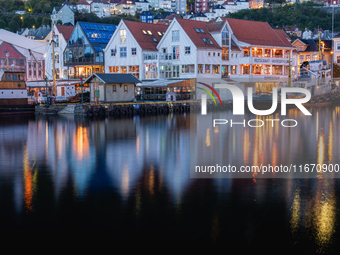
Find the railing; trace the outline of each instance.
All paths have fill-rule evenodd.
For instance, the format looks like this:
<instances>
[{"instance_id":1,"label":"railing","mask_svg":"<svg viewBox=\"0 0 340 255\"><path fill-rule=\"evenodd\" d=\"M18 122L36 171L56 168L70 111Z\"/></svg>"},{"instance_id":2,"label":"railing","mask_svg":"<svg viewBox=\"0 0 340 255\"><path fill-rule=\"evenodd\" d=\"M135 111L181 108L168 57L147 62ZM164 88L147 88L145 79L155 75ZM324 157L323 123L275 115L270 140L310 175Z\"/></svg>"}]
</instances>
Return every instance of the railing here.
<instances>
[{"instance_id":1,"label":"railing","mask_svg":"<svg viewBox=\"0 0 340 255\"><path fill-rule=\"evenodd\" d=\"M164 54L160 54L159 58L161 59L159 60L168 60L168 61L172 60L172 54L170 53L162 53Z\"/></svg>"},{"instance_id":2,"label":"railing","mask_svg":"<svg viewBox=\"0 0 340 255\"><path fill-rule=\"evenodd\" d=\"M144 60L153 60L157 59L157 54L155 53L147 53L145 54L144 55Z\"/></svg>"}]
</instances>

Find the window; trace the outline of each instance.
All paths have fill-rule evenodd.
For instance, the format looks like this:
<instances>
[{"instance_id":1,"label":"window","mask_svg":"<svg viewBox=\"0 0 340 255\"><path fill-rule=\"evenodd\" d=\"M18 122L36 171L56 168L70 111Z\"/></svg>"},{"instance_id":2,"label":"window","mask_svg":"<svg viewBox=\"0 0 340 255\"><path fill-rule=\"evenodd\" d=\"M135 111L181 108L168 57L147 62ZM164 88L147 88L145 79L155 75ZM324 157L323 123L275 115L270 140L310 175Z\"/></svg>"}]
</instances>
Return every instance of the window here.
<instances>
[{"instance_id":1,"label":"window","mask_svg":"<svg viewBox=\"0 0 340 255\"><path fill-rule=\"evenodd\" d=\"M126 85L124 85L124 93L127 93L128 91L128 86Z\"/></svg>"},{"instance_id":2,"label":"window","mask_svg":"<svg viewBox=\"0 0 340 255\"><path fill-rule=\"evenodd\" d=\"M198 64L198 69L197 73L203 73L203 65L202 64Z\"/></svg>"},{"instance_id":3,"label":"window","mask_svg":"<svg viewBox=\"0 0 340 255\"><path fill-rule=\"evenodd\" d=\"M145 34L146 36L147 32L147 31L143 29L142 31L144 35Z\"/></svg>"},{"instance_id":4,"label":"window","mask_svg":"<svg viewBox=\"0 0 340 255\"><path fill-rule=\"evenodd\" d=\"M179 42L179 30L176 30L172 31L172 41L175 42Z\"/></svg>"},{"instance_id":5,"label":"window","mask_svg":"<svg viewBox=\"0 0 340 255\"><path fill-rule=\"evenodd\" d=\"M189 47L185 47L185 54L190 54L190 47L188 46Z\"/></svg>"},{"instance_id":6,"label":"window","mask_svg":"<svg viewBox=\"0 0 340 255\"><path fill-rule=\"evenodd\" d=\"M173 59L175 59L179 60L179 46L174 46L173 49Z\"/></svg>"},{"instance_id":7,"label":"window","mask_svg":"<svg viewBox=\"0 0 340 255\"><path fill-rule=\"evenodd\" d=\"M145 79L157 79L157 64L148 64L146 65L145 66Z\"/></svg>"},{"instance_id":8,"label":"window","mask_svg":"<svg viewBox=\"0 0 340 255\"><path fill-rule=\"evenodd\" d=\"M220 72L220 66L218 65L212 65L212 73L215 74L219 74Z\"/></svg>"},{"instance_id":9,"label":"window","mask_svg":"<svg viewBox=\"0 0 340 255\"><path fill-rule=\"evenodd\" d=\"M121 29L120 32L120 43L126 43L126 30L125 29Z\"/></svg>"},{"instance_id":10,"label":"window","mask_svg":"<svg viewBox=\"0 0 340 255\"><path fill-rule=\"evenodd\" d=\"M154 37L152 37L152 40L155 42L157 42L157 39Z\"/></svg>"},{"instance_id":11,"label":"window","mask_svg":"<svg viewBox=\"0 0 340 255\"><path fill-rule=\"evenodd\" d=\"M131 48L131 53L133 56L136 55L137 51L136 53L136 48Z\"/></svg>"},{"instance_id":12,"label":"window","mask_svg":"<svg viewBox=\"0 0 340 255\"><path fill-rule=\"evenodd\" d=\"M159 31L157 31L158 35L161 37L163 34Z\"/></svg>"},{"instance_id":13,"label":"window","mask_svg":"<svg viewBox=\"0 0 340 255\"><path fill-rule=\"evenodd\" d=\"M194 73L194 65L182 65L182 73Z\"/></svg>"},{"instance_id":14,"label":"window","mask_svg":"<svg viewBox=\"0 0 340 255\"><path fill-rule=\"evenodd\" d=\"M109 73L119 73L119 66L109 66Z\"/></svg>"},{"instance_id":15,"label":"window","mask_svg":"<svg viewBox=\"0 0 340 255\"><path fill-rule=\"evenodd\" d=\"M310 61L311 60L311 56L310 55L306 55L306 61Z\"/></svg>"},{"instance_id":16,"label":"window","mask_svg":"<svg viewBox=\"0 0 340 255\"><path fill-rule=\"evenodd\" d=\"M299 46L299 51L303 51L303 46Z\"/></svg>"},{"instance_id":17,"label":"window","mask_svg":"<svg viewBox=\"0 0 340 255\"><path fill-rule=\"evenodd\" d=\"M111 49L111 56L115 56L116 54L116 49Z\"/></svg>"},{"instance_id":18,"label":"window","mask_svg":"<svg viewBox=\"0 0 340 255\"><path fill-rule=\"evenodd\" d=\"M139 78L139 67L138 65L136 66L129 66L129 73L133 75L137 78Z\"/></svg>"},{"instance_id":19,"label":"window","mask_svg":"<svg viewBox=\"0 0 340 255\"><path fill-rule=\"evenodd\" d=\"M149 30L147 30L147 33L150 35L152 35L152 32Z\"/></svg>"},{"instance_id":20,"label":"window","mask_svg":"<svg viewBox=\"0 0 340 255\"><path fill-rule=\"evenodd\" d=\"M200 30L198 28L194 28L197 33L200 33Z\"/></svg>"},{"instance_id":21,"label":"window","mask_svg":"<svg viewBox=\"0 0 340 255\"><path fill-rule=\"evenodd\" d=\"M200 29L200 32L203 33L204 33L204 31L201 27Z\"/></svg>"},{"instance_id":22,"label":"window","mask_svg":"<svg viewBox=\"0 0 340 255\"><path fill-rule=\"evenodd\" d=\"M210 73L210 65L205 65L205 73Z\"/></svg>"},{"instance_id":23,"label":"window","mask_svg":"<svg viewBox=\"0 0 340 255\"><path fill-rule=\"evenodd\" d=\"M127 57L127 48L125 47L121 47L120 50L120 57Z\"/></svg>"},{"instance_id":24,"label":"window","mask_svg":"<svg viewBox=\"0 0 340 255\"><path fill-rule=\"evenodd\" d=\"M121 73L126 74L127 74L127 66L123 66L119 67L121 68Z\"/></svg>"},{"instance_id":25,"label":"window","mask_svg":"<svg viewBox=\"0 0 340 255\"><path fill-rule=\"evenodd\" d=\"M205 40L207 39L202 37L202 41L203 40L205 44L208 44L207 40Z\"/></svg>"},{"instance_id":26,"label":"window","mask_svg":"<svg viewBox=\"0 0 340 255\"><path fill-rule=\"evenodd\" d=\"M116 93L116 85L113 85L113 93Z\"/></svg>"},{"instance_id":27,"label":"window","mask_svg":"<svg viewBox=\"0 0 340 255\"><path fill-rule=\"evenodd\" d=\"M171 76L175 77L179 77L179 67L181 66L177 65L174 65L173 68L173 75Z\"/></svg>"},{"instance_id":28,"label":"window","mask_svg":"<svg viewBox=\"0 0 340 255\"><path fill-rule=\"evenodd\" d=\"M228 47L222 47L222 60L229 60L229 58Z\"/></svg>"}]
</instances>

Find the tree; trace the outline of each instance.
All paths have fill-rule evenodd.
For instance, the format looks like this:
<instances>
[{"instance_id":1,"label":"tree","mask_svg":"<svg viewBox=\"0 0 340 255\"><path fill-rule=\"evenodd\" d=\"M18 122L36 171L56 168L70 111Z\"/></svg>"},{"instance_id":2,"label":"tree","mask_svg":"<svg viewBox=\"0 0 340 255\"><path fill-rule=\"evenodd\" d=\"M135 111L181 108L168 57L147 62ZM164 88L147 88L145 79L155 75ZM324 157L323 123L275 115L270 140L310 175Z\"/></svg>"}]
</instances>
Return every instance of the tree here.
<instances>
[{"instance_id":1,"label":"tree","mask_svg":"<svg viewBox=\"0 0 340 255\"><path fill-rule=\"evenodd\" d=\"M44 17L42 21L42 24L46 26L49 25L51 25L51 19L47 17Z\"/></svg>"},{"instance_id":2,"label":"tree","mask_svg":"<svg viewBox=\"0 0 340 255\"><path fill-rule=\"evenodd\" d=\"M58 25L62 25L62 20L58 19L56 24Z\"/></svg>"}]
</instances>

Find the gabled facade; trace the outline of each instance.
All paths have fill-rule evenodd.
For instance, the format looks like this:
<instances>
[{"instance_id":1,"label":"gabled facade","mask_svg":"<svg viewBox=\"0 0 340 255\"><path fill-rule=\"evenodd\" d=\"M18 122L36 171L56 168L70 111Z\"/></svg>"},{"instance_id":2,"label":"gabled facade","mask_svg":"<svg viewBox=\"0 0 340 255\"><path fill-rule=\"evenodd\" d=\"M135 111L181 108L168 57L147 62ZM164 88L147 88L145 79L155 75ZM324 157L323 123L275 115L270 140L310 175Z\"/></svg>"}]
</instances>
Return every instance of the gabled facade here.
<instances>
[{"instance_id":1,"label":"gabled facade","mask_svg":"<svg viewBox=\"0 0 340 255\"><path fill-rule=\"evenodd\" d=\"M103 51L116 29L115 25L78 22L75 27L64 51L63 57L64 61L64 66L66 66L68 70L68 74L70 78L74 78L87 77L93 73L104 73L104 56Z\"/></svg>"},{"instance_id":2,"label":"gabled facade","mask_svg":"<svg viewBox=\"0 0 340 255\"><path fill-rule=\"evenodd\" d=\"M53 24L57 24L57 21L60 20L62 21L62 24L68 23L72 23L70 24L74 25L74 12L70 6L66 4L65 4L60 7L54 7L51 15L51 19L53 22Z\"/></svg>"},{"instance_id":3,"label":"gabled facade","mask_svg":"<svg viewBox=\"0 0 340 255\"><path fill-rule=\"evenodd\" d=\"M206 22L180 19L174 19L169 26L161 41L157 46L159 52L160 78L174 78L178 79L201 78L217 78L221 77L221 63L222 49L215 40L208 32Z\"/></svg>"},{"instance_id":4,"label":"gabled facade","mask_svg":"<svg viewBox=\"0 0 340 255\"><path fill-rule=\"evenodd\" d=\"M8 52L13 50L13 54L10 53L9 58L13 58L14 69L17 67L21 69L23 65L21 56L25 57L24 63L26 67L25 69L26 81L30 82L34 82L45 78L45 60L44 55L46 47L46 44L24 37L6 30L0 29L0 44L2 48L3 54L6 49ZM32 50L31 51L38 63L38 65L29 51ZM2 59L2 61L2 66L4 63ZM7 62L5 65L7 69ZM41 66L42 70L38 67ZM18 59L18 63L17 63L16 59ZM13 47L15 50L14 52ZM12 66L9 67L12 68Z\"/></svg>"},{"instance_id":5,"label":"gabled facade","mask_svg":"<svg viewBox=\"0 0 340 255\"><path fill-rule=\"evenodd\" d=\"M142 80L158 79L159 77L158 51L156 47L166 30L168 26L155 24L121 20L114 34L104 50L105 60L105 73L128 73L132 74L139 79Z\"/></svg>"},{"instance_id":6,"label":"gabled facade","mask_svg":"<svg viewBox=\"0 0 340 255\"><path fill-rule=\"evenodd\" d=\"M289 68L291 65L292 74L296 74L296 67L297 63L293 53L294 48L290 42L288 36L283 30L273 29L265 22L260 22L227 18L218 18L216 22L223 21L221 37L222 41L222 45L225 44L229 53L229 59L234 62L230 67L228 65L230 77L235 80L256 81L278 81L288 79ZM233 48L237 47L237 53ZM217 32L216 40L219 35ZM223 36L223 30L225 34Z\"/></svg>"},{"instance_id":7,"label":"gabled facade","mask_svg":"<svg viewBox=\"0 0 340 255\"><path fill-rule=\"evenodd\" d=\"M299 54L297 63L299 67L304 61L326 60L327 63L331 63L332 51L332 44L333 44L332 40L325 40L303 39L297 39L291 44L295 47Z\"/></svg>"},{"instance_id":8,"label":"gabled facade","mask_svg":"<svg viewBox=\"0 0 340 255\"><path fill-rule=\"evenodd\" d=\"M63 53L73 32L74 26L54 25L53 28L54 37L53 35L54 45L54 57L56 72L56 79L63 79L68 78L67 70L64 66L63 59ZM46 48L46 75L49 80L53 80L53 50L52 48L53 46L51 42Z\"/></svg>"}]
</instances>

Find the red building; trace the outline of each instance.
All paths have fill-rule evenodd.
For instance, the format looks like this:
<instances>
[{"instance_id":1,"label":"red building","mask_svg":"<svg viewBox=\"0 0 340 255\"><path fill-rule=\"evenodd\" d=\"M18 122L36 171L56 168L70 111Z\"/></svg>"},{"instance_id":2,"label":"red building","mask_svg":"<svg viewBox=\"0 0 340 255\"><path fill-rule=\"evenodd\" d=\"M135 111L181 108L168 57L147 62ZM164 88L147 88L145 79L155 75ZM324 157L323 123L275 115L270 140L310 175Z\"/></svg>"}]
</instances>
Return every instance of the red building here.
<instances>
[{"instance_id":1,"label":"red building","mask_svg":"<svg viewBox=\"0 0 340 255\"><path fill-rule=\"evenodd\" d=\"M24 55L23 55L18 51L10 44L6 42L2 42L0 46L0 69L1 69L7 70L7 66L9 69L9 71L25 71L26 73L26 60ZM8 60L8 64L6 54L9 54Z\"/></svg>"}]
</instances>

